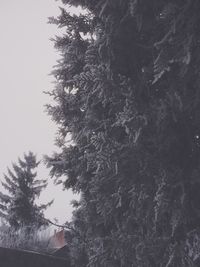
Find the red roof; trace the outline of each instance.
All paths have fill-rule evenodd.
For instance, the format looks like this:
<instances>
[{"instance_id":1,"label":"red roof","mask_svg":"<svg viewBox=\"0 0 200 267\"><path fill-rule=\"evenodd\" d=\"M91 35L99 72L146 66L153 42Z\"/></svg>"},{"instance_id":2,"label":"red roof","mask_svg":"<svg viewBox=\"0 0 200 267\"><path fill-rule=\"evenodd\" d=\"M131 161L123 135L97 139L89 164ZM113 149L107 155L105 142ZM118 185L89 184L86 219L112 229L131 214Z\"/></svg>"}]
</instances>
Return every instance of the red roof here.
<instances>
[{"instance_id":1,"label":"red roof","mask_svg":"<svg viewBox=\"0 0 200 267\"><path fill-rule=\"evenodd\" d=\"M53 236L50 239L49 243L50 247L58 249L59 248L61 248L66 245L65 236L64 230L62 228L62 230L57 232L55 231Z\"/></svg>"}]
</instances>

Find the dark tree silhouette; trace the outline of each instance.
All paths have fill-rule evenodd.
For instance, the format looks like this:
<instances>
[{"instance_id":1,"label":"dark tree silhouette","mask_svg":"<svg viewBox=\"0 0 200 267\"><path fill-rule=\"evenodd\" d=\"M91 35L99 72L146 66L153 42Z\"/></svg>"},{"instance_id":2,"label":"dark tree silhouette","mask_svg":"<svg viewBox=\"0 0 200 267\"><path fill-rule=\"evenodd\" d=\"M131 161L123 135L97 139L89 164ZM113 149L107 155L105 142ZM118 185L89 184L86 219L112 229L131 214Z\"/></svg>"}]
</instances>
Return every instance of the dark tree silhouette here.
<instances>
[{"instance_id":1,"label":"dark tree silhouette","mask_svg":"<svg viewBox=\"0 0 200 267\"><path fill-rule=\"evenodd\" d=\"M75 212L72 224L81 234L74 236L73 253L75 248L86 256L85 265L72 256L75 266L85 266L89 261L89 266L133 266L137 267L156 266L192 266L197 263L200 256L199 248L200 242L200 164L200 92L199 88L200 36L200 2L196 0L122 0L84 0L63 0L64 4L79 6L89 11L87 15L71 16L65 9L61 9L61 15L57 18L53 18L49 21L67 30L63 35L55 38L55 46L63 56L54 70L57 85L51 94L55 101L55 106L48 105L48 112L59 126L58 144L62 152L46 158L52 174L58 178L64 174L66 178L64 186L81 193L81 199ZM71 135L72 145L67 147L65 140Z\"/></svg>"}]
</instances>

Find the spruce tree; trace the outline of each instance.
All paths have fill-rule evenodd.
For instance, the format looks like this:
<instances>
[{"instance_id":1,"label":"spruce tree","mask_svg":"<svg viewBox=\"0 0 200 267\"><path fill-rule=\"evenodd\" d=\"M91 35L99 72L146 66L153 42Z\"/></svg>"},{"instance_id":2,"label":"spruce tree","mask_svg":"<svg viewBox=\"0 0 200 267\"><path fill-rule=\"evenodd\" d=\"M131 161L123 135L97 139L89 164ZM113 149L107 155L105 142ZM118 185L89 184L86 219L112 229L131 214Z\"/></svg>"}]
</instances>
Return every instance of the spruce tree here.
<instances>
[{"instance_id":1,"label":"spruce tree","mask_svg":"<svg viewBox=\"0 0 200 267\"><path fill-rule=\"evenodd\" d=\"M47 184L46 180L37 179L37 173L35 170L38 166L40 162L36 160L36 156L31 152L27 153L29 154L24 154L24 159L18 159L18 164L12 163L13 171L9 167L6 174L4 174L4 181L2 181L2 186L8 194L0 192L0 216L4 218L8 222L10 226L16 229L23 227L33 227L38 228L41 226L46 224L43 212L52 202L45 205L37 205L35 201L40 194L42 190L46 188Z\"/></svg>"},{"instance_id":2,"label":"spruce tree","mask_svg":"<svg viewBox=\"0 0 200 267\"><path fill-rule=\"evenodd\" d=\"M54 38L55 46L63 56L54 71L57 84L51 94L55 101L55 106L48 105L48 112L59 126L58 144L61 152L46 158L52 174L58 179L63 174L66 178L64 186L81 193L81 199L71 224L80 233L74 236L74 244L80 241L77 250L81 248L90 266L130 266L134 267L159 266L198 266L200 259L199 247L200 241L200 187L199 174L200 152L199 148L200 132L199 122L200 106L199 84L200 40L199 36L200 24L200 0L150 0L101 0L63 0L63 3L81 7L88 10L88 15L72 16L63 8L58 18L52 18L51 22L66 29L65 35ZM71 135L72 145L67 147L65 140ZM72 256L75 266L82 266L76 259Z\"/></svg>"}]
</instances>

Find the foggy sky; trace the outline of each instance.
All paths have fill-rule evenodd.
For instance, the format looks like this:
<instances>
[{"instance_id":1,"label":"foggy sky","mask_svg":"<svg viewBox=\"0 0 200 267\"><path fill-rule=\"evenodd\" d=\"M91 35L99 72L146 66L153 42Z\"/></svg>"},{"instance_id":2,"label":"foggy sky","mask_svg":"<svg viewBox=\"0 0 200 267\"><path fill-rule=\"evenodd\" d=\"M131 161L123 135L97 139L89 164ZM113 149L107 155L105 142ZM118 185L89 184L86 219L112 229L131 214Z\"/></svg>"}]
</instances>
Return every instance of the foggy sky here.
<instances>
[{"instance_id":1,"label":"foggy sky","mask_svg":"<svg viewBox=\"0 0 200 267\"><path fill-rule=\"evenodd\" d=\"M39 160L44 153L49 155L56 149L54 143L56 127L49 117L44 111L44 105L49 102L49 97L42 93L53 88L53 77L48 75L52 70L53 65L55 65L58 54L53 47L53 43L49 39L58 33L56 26L47 24L48 17L59 14L58 6L61 5L59 1L49 0L0 0L0 103L0 179L2 178L7 166L11 166L11 162L16 162L18 157L22 157L24 152L31 150L38 155ZM42 194L41 199L43 202L55 198L55 203L46 213L49 218L57 217L60 223L71 217L71 208L69 203L73 198L72 193L68 191L62 192L61 187L54 187L51 181L48 189ZM45 178L48 176L48 172L44 167L40 167L39 174Z\"/></svg>"}]
</instances>

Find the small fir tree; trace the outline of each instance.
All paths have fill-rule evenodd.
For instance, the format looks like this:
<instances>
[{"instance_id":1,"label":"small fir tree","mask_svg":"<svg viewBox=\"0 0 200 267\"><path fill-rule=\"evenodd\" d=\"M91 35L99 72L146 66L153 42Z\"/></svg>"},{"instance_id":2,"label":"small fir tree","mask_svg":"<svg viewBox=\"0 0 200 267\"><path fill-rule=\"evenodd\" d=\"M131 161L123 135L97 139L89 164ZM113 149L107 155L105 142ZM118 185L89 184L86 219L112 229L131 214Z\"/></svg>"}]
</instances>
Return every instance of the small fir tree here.
<instances>
[{"instance_id":1,"label":"small fir tree","mask_svg":"<svg viewBox=\"0 0 200 267\"><path fill-rule=\"evenodd\" d=\"M9 194L0 193L0 215L8 222L10 226L15 228L24 227L39 227L46 224L44 217L43 212L46 208L52 204L52 201L44 205L37 205L35 202L36 198L40 195L41 191L46 188L47 184L47 180L42 180L36 179L37 173L35 170L38 166L40 162L36 160L36 156L31 152L27 153L29 154L24 154L24 159L18 159L18 164L12 164L13 172L9 167L7 173L8 174L4 174L4 180L1 184L8 193Z\"/></svg>"}]
</instances>

